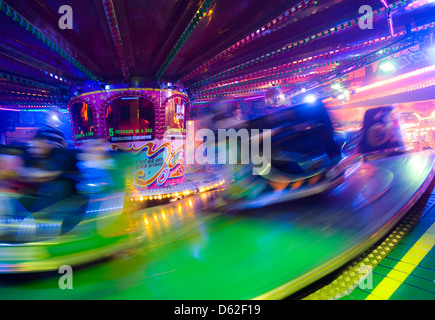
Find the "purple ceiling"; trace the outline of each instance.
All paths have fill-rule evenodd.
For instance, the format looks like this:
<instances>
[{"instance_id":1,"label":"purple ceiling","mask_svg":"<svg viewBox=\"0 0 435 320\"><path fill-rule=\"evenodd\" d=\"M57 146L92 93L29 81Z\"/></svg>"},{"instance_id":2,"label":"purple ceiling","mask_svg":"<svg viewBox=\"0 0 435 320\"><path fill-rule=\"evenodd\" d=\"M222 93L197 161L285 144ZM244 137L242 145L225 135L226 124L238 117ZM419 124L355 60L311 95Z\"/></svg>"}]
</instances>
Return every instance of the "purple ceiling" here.
<instances>
[{"instance_id":1,"label":"purple ceiling","mask_svg":"<svg viewBox=\"0 0 435 320\"><path fill-rule=\"evenodd\" d=\"M13 79L17 85L29 89L48 90L54 94L93 79L105 83L166 81L175 82L179 81L197 91L207 85L242 77L317 55L341 49L343 51L303 65L307 66L351 58L355 55L366 55L406 37L399 36L371 45L365 45L354 50L355 45L390 35L384 4L384 0L277 0L270 1L258 0L157 0L45 0L0 0L0 73L14 77L6 81L4 75L0 80L0 86L10 85ZM407 0L394 2L390 0L388 4L399 4L391 8L395 33L430 23L435 20L435 1L423 0ZM370 5L374 11L374 28L362 30L354 20L363 16L358 11L362 5ZM58 23L61 16L58 12L61 5L69 5L73 10L73 30L60 30ZM316 35L317 38L285 51L278 50ZM49 45L40 39L32 27L48 39ZM332 69L326 67L317 69L328 73ZM321 33L338 26L331 34ZM262 57L266 57L254 63L246 63ZM300 66L283 68L290 71ZM241 65L239 69L225 72Z\"/></svg>"}]
</instances>

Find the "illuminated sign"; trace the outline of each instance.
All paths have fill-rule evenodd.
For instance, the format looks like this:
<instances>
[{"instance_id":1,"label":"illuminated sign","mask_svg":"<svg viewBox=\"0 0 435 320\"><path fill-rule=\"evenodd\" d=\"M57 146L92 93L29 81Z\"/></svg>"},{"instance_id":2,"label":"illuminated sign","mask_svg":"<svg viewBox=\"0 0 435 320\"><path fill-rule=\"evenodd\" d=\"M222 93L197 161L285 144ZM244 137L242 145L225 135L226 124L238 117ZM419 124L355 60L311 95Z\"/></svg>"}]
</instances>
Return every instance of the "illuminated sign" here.
<instances>
[{"instance_id":1,"label":"illuminated sign","mask_svg":"<svg viewBox=\"0 0 435 320\"><path fill-rule=\"evenodd\" d=\"M106 110L106 119L107 137L108 141L113 142L146 141L154 139L155 116L154 105L149 101L143 98L135 97L124 97L119 99L116 99L109 104Z\"/></svg>"},{"instance_id":2,"label":"illuminated sign","mask_svg":"<svg viewBox=\"0 0 435 320\"><path fill-rule=\"evenodd\" d=\"M166 106L166 119L167 123L166 128L166 138L182 138L186 136L186 120L185 116L186 106L186 102L184 99L177 97L169 100Z\"/></svg>"},{"instance_id":3,"label":"illuminated sign","mask_svg":"<svg viewBox=\"0 0 435 320\"><path fill-rule=\"evenodd\" d=\"M132 166L128 168L131 173L127 180L136 188L141 189L150 189L170 185L175 185L184 182L185 167L184 154L184 145L183 141L164 142L165 143L149 141L137 147L133 144L129 144L115 143L111 144L110 149L114 151L122 151L132 154L133 158Z\"/></svg>"},{"instance_id":4,"label":"illuminated sign","mask_svg":"<svg viewBox=\"0 0 435 320\"><path fill-rule=\"evenodd\" d=\"M95 130L95 126L94 122L93 115L91 108L87 103L83 102L75 102L71 107L71 114L73 119L74 131L75 135L74 137L76 141L80 141L92 138L95 138L96 135L94 131Z\"/></svg>"},{"instance_id":5,"label":"illuminated sign","mask_svg":"<svg viewBox=\"0 0 435 320\"><path fill-rule=\"evenodd\" d=\"M82 140L88 138L93 138L95 136L93 132L88 132L90 133L84 133L75 135L75 140Z\"/></svg>"}]
</instances>

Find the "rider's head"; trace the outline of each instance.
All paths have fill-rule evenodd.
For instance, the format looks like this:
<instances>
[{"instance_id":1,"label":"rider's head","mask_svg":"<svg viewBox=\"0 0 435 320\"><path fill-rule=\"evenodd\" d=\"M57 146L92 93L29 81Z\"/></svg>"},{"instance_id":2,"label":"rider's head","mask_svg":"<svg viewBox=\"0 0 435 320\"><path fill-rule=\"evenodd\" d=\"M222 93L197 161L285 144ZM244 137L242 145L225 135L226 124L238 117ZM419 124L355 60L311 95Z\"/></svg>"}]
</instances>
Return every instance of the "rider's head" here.
<instances>
[{"instance_id":1,"label":"rider's head","mask_svg":"<svg viewBox=\"0 0 435 320\"><path fill-rule=\"evenodd\" d=\"M47 157L54 148L64 148L66 145L62 132L56 129L50 128L45 128L38 131L32 142L30 150L33 156L40 157Z\"/></svg>"}]
</instances>

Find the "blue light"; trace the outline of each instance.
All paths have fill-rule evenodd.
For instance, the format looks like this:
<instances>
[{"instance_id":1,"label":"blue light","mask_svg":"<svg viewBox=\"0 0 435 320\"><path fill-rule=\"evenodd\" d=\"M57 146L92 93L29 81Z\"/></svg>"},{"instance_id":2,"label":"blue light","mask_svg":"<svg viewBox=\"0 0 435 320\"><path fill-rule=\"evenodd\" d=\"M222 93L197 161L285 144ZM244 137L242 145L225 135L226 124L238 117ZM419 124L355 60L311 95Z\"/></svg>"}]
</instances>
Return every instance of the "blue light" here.
<instances>
[{"instance_id":1,"label":"blue light","mask_svg":"<svg viewBox=\"0 0 435 320\"><path fill-rule=\"evenodd\" d=\"M311 95L307 95L304 100L307 103L312 103L316 102L317 99L315 95L309 94Z\"/></svg>"}]
</instances>

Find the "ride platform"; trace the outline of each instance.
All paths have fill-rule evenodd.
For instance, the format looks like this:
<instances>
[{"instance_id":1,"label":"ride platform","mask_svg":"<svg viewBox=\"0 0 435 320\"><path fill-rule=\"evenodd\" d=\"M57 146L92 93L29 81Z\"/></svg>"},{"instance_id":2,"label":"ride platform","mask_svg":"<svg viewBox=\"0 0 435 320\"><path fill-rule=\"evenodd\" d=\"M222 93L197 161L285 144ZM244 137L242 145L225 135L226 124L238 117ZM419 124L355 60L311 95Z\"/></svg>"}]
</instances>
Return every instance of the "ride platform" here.
<instances>
[{"instance_id":1,"label":"ride platform","mask_svg":"<svg viewBox=\"0 0 435 320\"><path fill-rule=\"evenodd\" d=\"M352 262L388 236L428 189L433 178L435 155L431 151L387 157L366 162L346 182L329 192L305 199L242 211L222 212L212 209L218 192L203 193L182 201L143 210L135 213L140 223L142 243L124 259L112 259L78 268L74 272L74 290L58 290L58 275L19 280L20 285L0 277L0 295L7 298L32 299L91 299L98 295L101 299L177 299L185 300L231 299L282 299L299 294L322 279ZM431 250L426 244L429 239L433 243L432 226L428 235L420 241L430 256ZM376 275L376 286L371 295L381 298L375 290L378 286ZM385 269L375 267L374 272L385 273ZM396 270L390 265L391 272Z\"/></svg>"}]
</instances>

